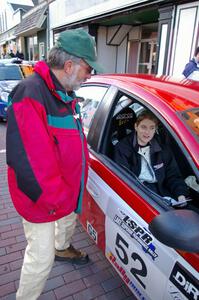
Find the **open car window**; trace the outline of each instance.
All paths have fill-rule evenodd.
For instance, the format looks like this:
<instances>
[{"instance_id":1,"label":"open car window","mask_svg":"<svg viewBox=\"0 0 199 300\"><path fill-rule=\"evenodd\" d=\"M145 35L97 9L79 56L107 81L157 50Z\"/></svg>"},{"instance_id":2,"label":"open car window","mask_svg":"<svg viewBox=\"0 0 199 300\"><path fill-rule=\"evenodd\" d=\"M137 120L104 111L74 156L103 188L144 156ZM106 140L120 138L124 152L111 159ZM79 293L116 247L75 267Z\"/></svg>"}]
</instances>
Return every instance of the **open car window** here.
<instances>
[{"instance_id":1,"label":"open car window","mask_svg":"<svg viewBox=\"0 0 199 300\"><path fill-rule=\"evenodd\" d=\"M80 103L81 111L83 126L85 130L85 134L87 134L90 127L96 111L101 101L106 93L108 88L104 86L92 86L86 87L88 86L82 86L77 92L76 90L76 95L83 98L85 100L81 102Z\"/></svg>"},{"instance_id":2,"label":"open car window","mask_svg":"<svg viewBox=\"0 0 199 300\"><path fill-rule=\"evenodd\" d=\"M130 175L133 181L137 181L142 189L144 188L147 194L151 196L155 193L142 183L136 175L132 173L132 171L125 166L116 161L114 155L115 147L120 141L126 137L128 138L133 131L137 116L144 110L150 110L139 102L139 101L128 96L129 95L120 94L112 114L109 136L107 139L107 143L106 154L109 157L121 168ZM199 185L197 182L197 178L186 157L178 142L165 126L160 120L156 114L155 114L159 121L158 127L155 134L156 140L160 143L163 148L168 147L172 153L175 159L183 179L189 187L190 193L191 205L194 210L199 211L199 204L198 202L199 192L191 186L193 181L194 182ZM163 197L157 194L156 195L160 202L163 201L169 206L171 205L171 199L163 199Z\"/></svg>"}]
</instances>

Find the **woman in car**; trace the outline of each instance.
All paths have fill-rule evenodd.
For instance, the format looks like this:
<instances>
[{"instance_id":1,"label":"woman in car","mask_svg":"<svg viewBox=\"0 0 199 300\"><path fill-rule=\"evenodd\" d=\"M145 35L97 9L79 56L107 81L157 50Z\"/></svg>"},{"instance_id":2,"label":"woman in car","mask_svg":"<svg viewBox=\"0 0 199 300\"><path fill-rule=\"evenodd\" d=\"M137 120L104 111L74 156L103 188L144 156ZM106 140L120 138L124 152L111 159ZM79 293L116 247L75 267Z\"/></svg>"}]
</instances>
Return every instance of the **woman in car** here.
<instances>
[{"instance_id":1,"label":"woman in car","mask_svg":"<svg viewBox=\"0 0 199 300\"><path fill-rule=\"evenodd\" d=\"M136 130L116 144L114 151L114 159L116 162L132 171L139 179L145 185L161 196L171 197L179 201L185 201L189 193L188 188L181 175L176 162L170 150L164 145L164 147L159 143L155 135L158 125L158 119L149 111L145 110L138 115L134 128Z\"/></svg>"}]
</instances>

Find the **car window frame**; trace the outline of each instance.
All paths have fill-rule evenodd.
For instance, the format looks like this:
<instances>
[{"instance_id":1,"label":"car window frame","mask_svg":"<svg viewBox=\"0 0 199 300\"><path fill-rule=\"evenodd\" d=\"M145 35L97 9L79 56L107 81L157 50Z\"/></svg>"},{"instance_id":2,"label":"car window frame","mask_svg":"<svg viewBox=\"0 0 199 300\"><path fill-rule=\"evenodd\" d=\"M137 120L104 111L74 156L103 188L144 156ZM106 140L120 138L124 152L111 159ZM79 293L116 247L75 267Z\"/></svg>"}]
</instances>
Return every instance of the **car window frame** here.
<instances>
[{"instance_id":1,"label":"car window frame","mask_svg":"<svg viewBox=\"0 0 199 300\"><path fill-rule=\"evenodd\" d=\"M183 114L195 111L196 109L197 113L199 111L199 107L196 108L195 106L194 108L183 110L185 111L178 112L178 116L185 125L188 130L192 136L196 139L197 142L199 142L199 135L196 134L193 129L189 126L185 120L185 116L184 118Z\"/></svg>"},{"instance_id":2,"label":"car window frame","mask_svg":"<svg viewBox=\"0 0 199 300\"><path fill-rule=\"evenodd\" d=\"M85 100L83 95L81 95L81 90L91 87L99 88L103 88L106 89L104 94L100 101L98 101L99 105L98 103L97 107L94 112L92 116L90 121L89 126L84 126L84 121L83 112L84 108L82 107L80 102L80 108L82 124L83 124L85 133L87 137L86 131L87 132L89 132L90 128L92 125L95 115L96 112L106 94L108 90L109 86L103 84L99 85L93 84L87 85L89 84L83 84L80 89L76 92L77 97L83 98L84 100L83 99L82 103L87 100L85 97ZM94 100L89 98L87 98L92 101Z\"/></svg>"},{"instance_id":3,"label":"car window frame","mask_svg":"<svg viewBox=\"0 0 199 300\"><path fill-rule=\"evenodd\" d=\"M138 102L152 112L158 119L178 145L183 154L187 160L194 173L197 174L197 178L199 179L199 171L193 161L189 153L184 146L178 136L169 124L165 120L159 112L152 106L146 102L142 99L137 96L132 94L125 90L120 88L120 89L117 90L122 93L129 98L130 98ZM99 150L100 153L102 151L103 155L105 146L104 145L100 145ZM112 111L114 111L115 106L116 108L116 102L114 107L112 107ZM114 101L117 101L117 99L114 99ZM178 114L177 112L178 118L180 118Z\"/></svg>"},{"instance_id":4,"label":"car window frame","mask_svg":"<svg viewBox=\"0 0 199 300\"><path fill-rule=\"evenodd\" d=\"M132 100L132 101L140 103L142 106L148 109L153 113L154 113L159 120L168 131L172 138L177 142L179 147L189 164L194 174L199 176L199 172L196 167L191 157L186 149L175 132L162 116L159 112L142 99L132 93L125 90L112 85L110 88L110 94L113 98L106 102L106 96L101 103L102 106L99 112L96 113L95 121L92 127L89 131L89 147L92 154L98 158L103 164L114 172L118 176L129 186L135 185L134 186L135 191L139 193L149 204L159 212L166 211L174 209L162 201L164 199L158 195L154 195L152 191L148 188L140 184L136 184L135 180L129 170L125 170L122 166L120 166L109 157L108 157L106 153L107 143L110 137L111 122L115 108L119 98L119 93L124 95ZM106 113L106 106L110 105ZM102 127L99 127L101 123Z\"/></svg>"},{"instance_id":5,"label":"car window frame","mask_svg":"<svg viewBox=\"0 0 199 300\"><path fill-rule=\"evenodd\" d=\"M115 106L111 105L114 103L119 90L116 86L110 85L108 90L97 109L97 113L92 123L88 133L87 140L90 152L101 162L107 167L111 170L129 186L134 185L134 190L140 195L155 209L160 213L172 209L172 208L162 202L162 198L157 195L153 195L153 200L151 196L152 192L150 189L144 187L138 182L134 180L132 174L120 166L110 158L106 155L100 151L105 134L105 128L108 123L110 127L110 119L111 121L110 115L113 114ZM108 106L108 111L105 110Z\"/></svg>"},{"instance_id":6,"label":"car window frame","mask_svg":"<svg viewBox=\"0 0 199 300\"><path fill-rule=\"evenodd\" d=\"M101 86L103 85L108 87L107 91L104 96L98 107L97 111L88 132L87 138L88 146L89 144L89 149L93 149L95 152L99 152L100 145L103 138L104 133L105 129L105 126L109 117L110 112L109 107L112 107L112 103L114 100L116 92L117 94L117 89L115 86L108 84L107 85L101 84L93 84L91 85Z\"/></svg>"}]
</instances>

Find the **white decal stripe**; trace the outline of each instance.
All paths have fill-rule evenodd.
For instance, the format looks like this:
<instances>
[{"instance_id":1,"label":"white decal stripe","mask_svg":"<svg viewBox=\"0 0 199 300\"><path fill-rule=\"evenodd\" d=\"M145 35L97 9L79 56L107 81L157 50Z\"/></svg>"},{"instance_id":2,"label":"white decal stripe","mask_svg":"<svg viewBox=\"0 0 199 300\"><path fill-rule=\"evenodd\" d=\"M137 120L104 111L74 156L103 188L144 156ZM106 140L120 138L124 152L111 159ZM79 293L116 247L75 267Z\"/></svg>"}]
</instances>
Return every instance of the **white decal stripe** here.
<instances>
[{"instance_id":1,"label":"white decal stripe","mask_svg":"<svg viewBox=\"0 0 199 300\"><path fill-rule=\"evenodd\" d=\"M125 282L129 280L129 287L139 300L174 300L173 293L177 292L177 296L176 300L184 300L188 299L183 294L169 279L174 266L177 261L190 273L198 280L198 274L194 268L173 249L162 244L152 236L148 229L148 224L107 184L95 171L90 168L87 189L101 210L105 215L105 232L106 240L105 249L106 255ZM136 198L131 201L138 201ZM112 256L112 262L110 258ZM158 286L157 284L158 277Z\"/></svg>"}]
</instances>

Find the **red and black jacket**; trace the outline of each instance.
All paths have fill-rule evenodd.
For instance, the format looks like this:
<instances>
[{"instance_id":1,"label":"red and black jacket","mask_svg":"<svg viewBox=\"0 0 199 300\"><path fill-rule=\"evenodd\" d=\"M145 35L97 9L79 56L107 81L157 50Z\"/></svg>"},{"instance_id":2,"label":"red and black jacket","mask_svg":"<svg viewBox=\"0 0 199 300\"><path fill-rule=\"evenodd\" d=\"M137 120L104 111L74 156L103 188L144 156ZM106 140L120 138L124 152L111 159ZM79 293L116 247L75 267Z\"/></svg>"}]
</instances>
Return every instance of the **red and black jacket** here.
<instances>
[{"instance_id":1,"label":"red and black jacket","mask_svg":"<svg viewBox=\"0 0 199 300\"><path fill-rule=\"evenodd\" d=\"M88 154L87 145L81 124L79 108L75 94L67 95L63 88L58 81L45 62L39 62L35 67L35 74L27 78L14 88L10 95L10 104L8 110L8 121L6 147L8 170L8 181L11 197L16 209L20 215L30 222L47 222L54 221L69 214L74 211L80 213L83 192L87 177L88 165Z\"/></svg>"}]
</instances>

